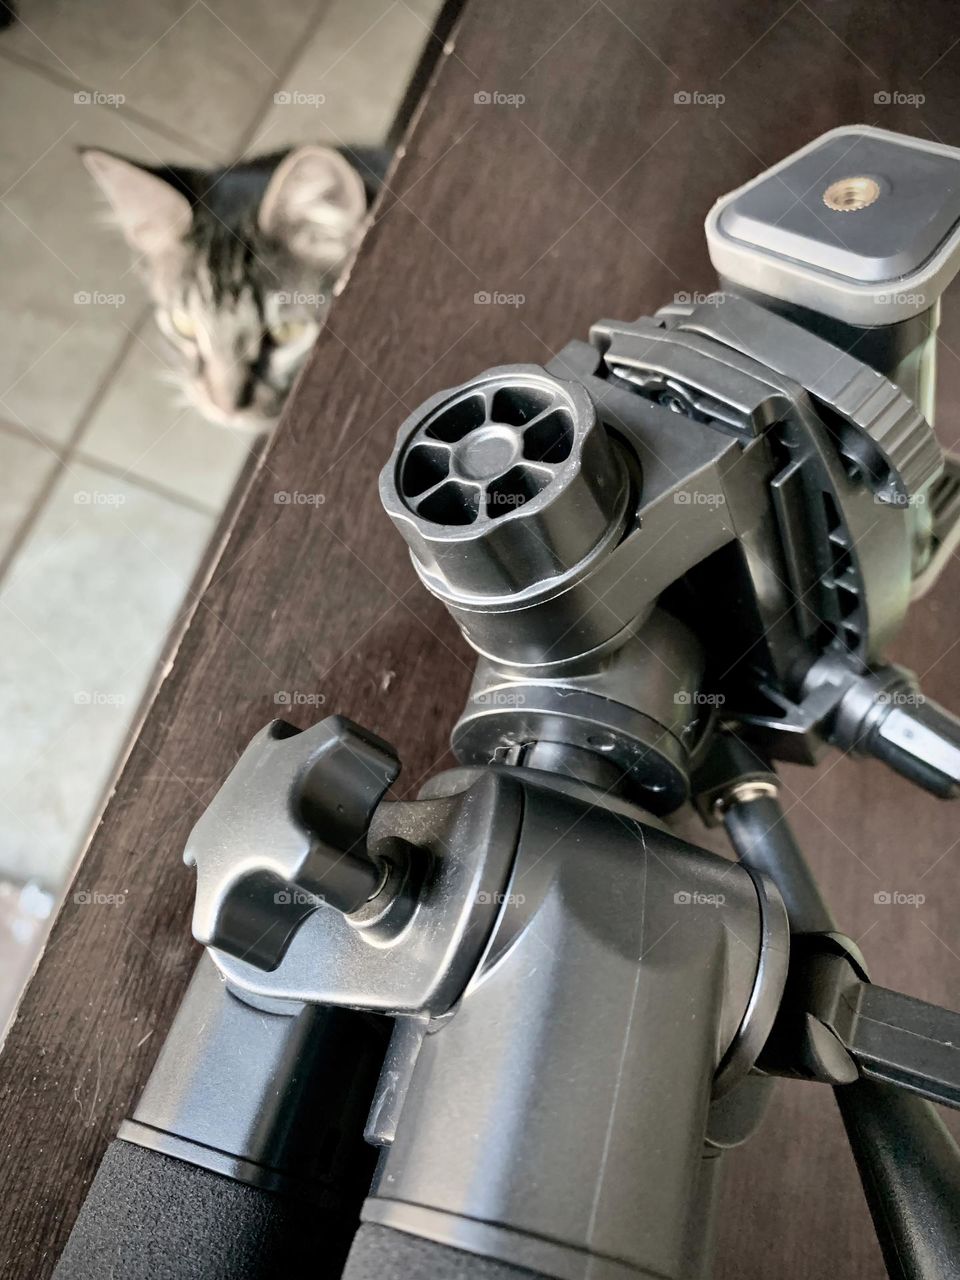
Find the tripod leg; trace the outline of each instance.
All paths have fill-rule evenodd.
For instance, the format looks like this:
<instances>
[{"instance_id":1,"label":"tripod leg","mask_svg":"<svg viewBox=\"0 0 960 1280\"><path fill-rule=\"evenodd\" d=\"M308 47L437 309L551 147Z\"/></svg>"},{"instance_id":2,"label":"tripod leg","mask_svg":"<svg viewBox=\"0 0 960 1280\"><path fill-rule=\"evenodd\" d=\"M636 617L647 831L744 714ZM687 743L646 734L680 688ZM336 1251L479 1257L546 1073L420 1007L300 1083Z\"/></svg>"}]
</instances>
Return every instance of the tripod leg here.
<instances>
[{"instance_id":1,"label":"tripod leg","mask_svg":"<svg viewBox=\"0 0 960 1280\"><path fill-rule=\"evenodd\" d=\"M126 1121L104 1157L56 1270L57 1280L89 1280L110 1274L130 1280L207 1280L228 1275L250 1278L303 1274L322 1263L323 1276L339 1275L348 1251L376 1158L361 1136L382 1059L387 1021L346 1010L311 1006L285 1014L254 1008L230 993L207 954L203 955L132 1120Z\"/></svg>"},{"instance_id":2,"label":"tripod leg","mask_svg":"<svg viewBox=\"0 0 960 1280\"><path fill-rule=\"evenodd\" d=\"M342 1280L541 1280L551 1280L547 1275L478 1254L469 1253L429 1239L375 1223L363 1223L356 1234Z\"/></svg>"},{"instance_id":3,"label":"tripod leg","mask_svg":"<svg viewBox=\"0 0 960 1280\"><path fill-rule=\"evenodd\" d=\"M834 1089L891 1280L960 1280L960 1150L929 1102L864 1079ZM741 861L770 875L778 886L787 908L792 933L830 932L836 926L775 796L768 794L737 800L734 787L724 813L724 824Z\"/></svg>"},{"instance_id":4,"label":"tripod leg","mask_svg":"<svg viewBox=\"0 0 960 1280\"><path fill-rule=\"evenodd\" d=\"M890 1087L864 1080L837 1088L835 1092L891 1280L956 1280L960 1275L960 1150L931 1104Z\"/></svg>"},{"instance_id":5,"label":"tripod leg","mask_svg":"<svg viewBox=\"0 0 960 1280\"><path fill-rule=\"evenodd\" d=\"M724 808L724 826L741 862L770 876L779 889L786 908L792 933L832 932L836 925L775 795L764 794L745 800L736 799L736 790Z\"/></svg>"}]
</instances>

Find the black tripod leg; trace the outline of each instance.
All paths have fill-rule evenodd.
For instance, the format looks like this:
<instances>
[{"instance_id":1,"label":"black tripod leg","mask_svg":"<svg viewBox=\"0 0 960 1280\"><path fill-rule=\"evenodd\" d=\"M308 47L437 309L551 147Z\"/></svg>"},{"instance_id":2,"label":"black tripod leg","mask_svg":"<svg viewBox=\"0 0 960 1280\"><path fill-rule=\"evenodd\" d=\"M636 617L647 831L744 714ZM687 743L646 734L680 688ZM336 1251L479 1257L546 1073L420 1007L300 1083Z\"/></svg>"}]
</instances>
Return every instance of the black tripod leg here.
<instances>
[{"instance_id":1,"label":"black tripod leg","mask_svg":"<svg viewBox=\"0 0 960 1280\"><path fill-rule=\"evenodd\" d=\"M723 819L728 836L741 862L770 876L779 890L788 914L792 933L811 933L833 931L835 925L810 868L798 845L778 799L771 793L744 800L732 798L724 809Z\"/></svg>"},{"instance_id":2,"label":"black tripod leg","mask_svg":"<svg viewBox=\"0 0 960 1280\"><path fill-rule=\"evenodd\" d=\"M362 1134L383 1056L389 1020L342 1009L311 1006L280 1013L255 1008L231 994L208 955L203 954L134 1115L107 1150L56 1271L57 1280L227 1280L276 1276L339 1275L351 1243L377 1156Z\"/></svg>"},{"instance_id":3,"label":"black tripod leg","mask_svg":"<svg viewBox=\"0 0 960 1280\"><path fill-rule=\"evenodd\" d=\"M56 1280L226 1280L236 1277L252 1280L313 1275L339 1276L350 1244L352 1225L349 1218L320 1210L311 1200L260 1189L124 1140L114 1140L106 1152L54 1274Z\"/></svg>"},{"instance_id":4,"label":"black tripod leg","mask_svg":"<svg viewBox=\"0 0 960 1280\"><path fill-rule=\"evenodd\" d=\"M465 1252L423 1237L417 1236L375 1223L365 1223L358 1229L342 1280L550 1280L544 1274L515 1266L483 1255Z\"/></svg>"},{"instance_id":5,"label":"black tripod leg","mask_svg":"<svg viewBox=\"0 0 960 1280\"><path fill-rule=\"evenodd\" d=\"M931 1103L893 1088L866 1080L834 1089L891 1280L956 1280L960 1275L960 1151Z\"/></svg>"},{"instance_id":6,"label":"black tripod leg","mask_svg":"<svg viewBox=\"0 0 960 1280\"><path fill-rule=\"evenodd\" d=\"M932 1106L921 1099L863 1079L853 1084L837 1087L835 1092L891 1280L960 1280L960 1151ZM734 788L723 815L726 829L741 861L772 876L782 894L794 933L832 932L835 924L776 798L769 794L738 800Z\"/></svg>"}]
</instances>

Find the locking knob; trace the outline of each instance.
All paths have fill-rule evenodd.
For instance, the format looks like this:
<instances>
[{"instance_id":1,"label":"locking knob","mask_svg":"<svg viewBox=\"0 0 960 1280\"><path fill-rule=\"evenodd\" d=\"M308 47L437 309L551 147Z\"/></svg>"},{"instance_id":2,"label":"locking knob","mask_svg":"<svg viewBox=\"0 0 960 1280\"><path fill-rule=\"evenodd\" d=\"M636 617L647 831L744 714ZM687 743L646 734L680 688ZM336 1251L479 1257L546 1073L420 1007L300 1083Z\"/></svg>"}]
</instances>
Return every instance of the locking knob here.
<instances>
[{"instance_id":1,"label":"locking knob","mask_svg":"<svg viewBox=\"0 0 960 1280\"><path fill-rule=\"evenodd\" d=\"M188 837L183 860L198 870L193 932L197 940L268 971L276 968L301 922L319 907L329 906L347 914L358 909L377 893L385 879L385 870L367 852L366 835L377 804L401 770L397 755L386 742L344 717L331 716L302 732L284 721L273 721L255 736Z\"/></svg>"},{"instance_id":2,"label":"locking knob","mask_svg":"<svg viewBox=\"0 0 960 1280\"><path fill-rule=\"evenodd\" d=\"M411 548L415 566L430 590L450 605L505 596L514 598L574 569L623 519L629 488L626 471L588 393L580 383L557 378L537 365L497 366L465 384L432 397L402 424L393 454L380 475L380 494L385 510Z\"/></svg>"}]
</instances>

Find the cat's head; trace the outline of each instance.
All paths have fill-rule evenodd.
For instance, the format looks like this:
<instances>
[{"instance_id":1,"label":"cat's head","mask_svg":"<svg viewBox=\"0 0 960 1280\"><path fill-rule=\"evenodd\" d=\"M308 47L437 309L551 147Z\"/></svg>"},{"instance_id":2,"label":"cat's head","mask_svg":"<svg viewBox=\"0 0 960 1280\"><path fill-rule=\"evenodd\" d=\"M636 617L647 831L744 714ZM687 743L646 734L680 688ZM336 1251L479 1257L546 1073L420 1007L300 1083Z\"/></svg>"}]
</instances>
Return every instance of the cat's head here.
<instances>
[{"instance_id":1,"label":"cat's head","mask_svg":"<svg viewBox=\"0 0 960 1280\"><path fill-rule=\"evenodd\" d=\"M103 191L149 285L159 327L172 345L190 401L208 418L230 425L265 426L275 420L291 385L317 335L335 285L359 237L367 205L365 187L355 168L337 151L322 146L304 146L281 156L256 160L213 173L171 168L150 168L97 149L81 152L85 165Z\"/></svg>"}]
</instances>

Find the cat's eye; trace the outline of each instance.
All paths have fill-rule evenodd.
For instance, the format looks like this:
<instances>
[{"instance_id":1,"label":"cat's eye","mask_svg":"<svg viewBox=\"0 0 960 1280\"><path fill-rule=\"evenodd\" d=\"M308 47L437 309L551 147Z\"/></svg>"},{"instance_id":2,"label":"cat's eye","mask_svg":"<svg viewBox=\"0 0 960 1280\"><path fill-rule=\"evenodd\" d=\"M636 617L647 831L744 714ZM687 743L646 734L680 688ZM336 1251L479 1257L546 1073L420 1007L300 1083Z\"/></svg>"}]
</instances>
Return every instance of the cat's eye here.
<instances>
[{"instance_id":1,"label":"cat's eye","mask_svg":"<svg viewBox=\"0 0 960 1280\"><path fill-rule=\"evenodd\" d=\"M308 322L300 320L285 320L270 326L270 334L273 342L280 346L290 343L304 336L308 329Z\"/></svg>"},{"instance_id":2,"label":"cat's eye","mask_svg":"<svg viewBox=\"0 0 960 1280\"><path fill-rule=\"evenodd\" d=\"M196 335L196 327L189 313L182 308L175 307L169 313L172 326L181 337L192 340Z\"/></svg>"}]
</instances>

